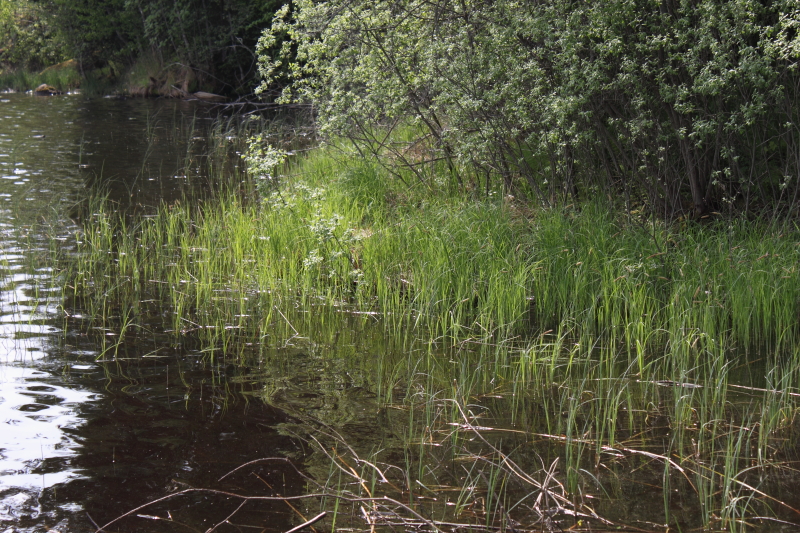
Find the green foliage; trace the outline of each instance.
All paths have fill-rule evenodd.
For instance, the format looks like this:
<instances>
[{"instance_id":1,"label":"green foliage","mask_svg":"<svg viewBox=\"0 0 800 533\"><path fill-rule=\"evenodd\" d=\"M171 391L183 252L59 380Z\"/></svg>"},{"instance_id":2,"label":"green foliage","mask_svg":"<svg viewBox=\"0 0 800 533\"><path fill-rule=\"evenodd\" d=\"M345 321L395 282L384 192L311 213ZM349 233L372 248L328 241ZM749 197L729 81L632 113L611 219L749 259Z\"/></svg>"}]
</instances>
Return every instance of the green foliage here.
<instances>
[{"instance_id":1,"label":"green foliage","mask_svg":"<svg viewBox=\"0 0 800 533\"><path fill-rule=\"evenodd\" d=\"M52 16L41 4L27 0L0 0L0 68L16 70L39 70L50 65L61 62L69 58L69 50L66 48L62 33L58 32Z\"/></svg>"},{"instance_id":2,"label":"green foliage","mask_svg":"<svg viewBox=\"0 0 800 533\"><path fill-rule=\"evenodd\" d=\"M257 135L247 140L247 150L243 157L246 163L249 174L257 180L257 185L262 195L278 186L276 170L284 163L287 157L287 153L267 143L262 135Z\"/></svg>"},{"instance_id":3,"label":"green foliage","mask_svg":"<svg viewBox=\"0 0 800 533\"><path fill-rule=\"evenodd\" d=\"M554 0L532 3L504 0L496 2L334 0L322 3L300 0L281 10L259 43L260 67L265 89L276 83L287 85L281 101L299 100L315 103L323 133L346 136L368 153L384 158L394 142L391 134L398 125L418 125L424 133L416 140L428 146L427 162L445 161L456 183L467 173L487 174L513 190L534 196L545 205L601 192L624 198L628 208L642 202L668 217L689 213L699 216L715 211L740 212L767 205L784 208L798 201L799 139L797 124L797 12L794 4L785 0L691 0L601 0L589 2Z\"/></svg>"},{"instance_id":4,"label":"green foliage","mask_svg":"<svg viewBox=\"0 0 800 533\"><path fill-rule=\"evenodd\" d=\"M74 0L52 0L51 7L58 27L68 40L71 51L86 70L107 65L109 61L123 61L127 59L139 49L138 30L138 18L134 12L127 8L126 0Z\"/></svg>"},{"instance_id":5,"label":"green foliage","mask_svg":"<svg viewBox=\"0 0 800 533\"><path fill-rule=\"evenodd\" d=\"M139 71L131 78L139 81L142 87L147 87L151 76L158 76L161 71L168 71L167 76L177 73L188 90L207 90L248 95L253 89L257 72L254 51L258 37L280 4L280 0L181 0L174 2L161 2L153 0L52 0L45 2L26 0L0 0L0 66L5 68L37 70L70 58L78 59L82 75L95 70L91 85L102 86L120 78L128 69L142 61L158 63L155 70L149 68L144 78Z\"/></svg>"},{"instance_id":6,"label":"green foliage","mask_svg":"<svg viewBox=\"0 0 800 533\"><path fill-rule=\"evenodd\" d=\"M98 293L125 295L143 279L155 280L152 290L160 293L162 286L177 288L162 295L180 309L195 308L199 315L184 317L194 322L217 314L215 291L252 294L239 314L258 316L260 307L273 305L275 301L346 306L385 314L388 327L397 333L412 328L427 339L503 338L547 331L568 331L575 340L599 339L635 360L635 353L679 352L688 334L699 347L711 350L768 347L780 353L800 340L799 234L797 230L744 221L701 227L672 228L658 223L648 226L613 216L603 201L582 204L581 209L545 210L528 217L506 199L491 198L471 203L458 195L405 192L390 186L385 171L367 163L336 160L330 151L319 150L289 167L292 176L261 187L262 202L243 204L234 197L199 208L173 206L134 224L132 231L119 229L109 213L102 224L86 228L98 235L121 232L118 240L103 236L99 245L85 239L84 277ZM275 174L285 154L251 139L247 157L250 175L257 182ZM103 268L115 273L106 280Z\"/></svg>"},{"instance_id":7,"label":"green foliage","mask_svg":"<svg viewBox=\"0 0 800 533\"><path fill-rule=\"evenodd\" d=\"M8 72L0 73L0 90L9 89L22 92L32 90L42 84L46 84L52 86L61 91L66 91L77 87L81 87L85 85L80 75L75 68L66 68L64 69L50 70L37 74L26 70L16 69Z\"/></svg>"},{"instance_id":8,"label":"green foliage","mask_svg":"<svg viewBox=\"0 0 800 533\"><path fill-rule=\"evenodd\" d=\"M126 8L140 16L142 36L148 45L159 51L163 62L175 61L196 70L199 78L204 79L209 83L239 92L251 92L253 88L245 85L253 82L255 71L255 61L253 51L258 34L267 23L280 2L276 0L261 0L256 2L241 0L182 0L166 3L154 0L126 0Z\"/></svg>"}]
</instances>

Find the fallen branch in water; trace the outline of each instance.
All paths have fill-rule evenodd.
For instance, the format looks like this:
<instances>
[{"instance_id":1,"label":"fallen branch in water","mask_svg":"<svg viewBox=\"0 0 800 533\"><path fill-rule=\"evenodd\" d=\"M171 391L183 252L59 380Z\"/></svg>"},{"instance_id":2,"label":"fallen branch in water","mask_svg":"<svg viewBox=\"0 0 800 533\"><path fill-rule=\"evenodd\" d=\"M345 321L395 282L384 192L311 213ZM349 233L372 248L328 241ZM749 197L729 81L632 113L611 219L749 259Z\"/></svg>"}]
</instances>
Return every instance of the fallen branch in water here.
<instances>
[{"instance_id":1,"label":"fallen branch in water","mask_svg":"<svg viewBox=\"0 0 800 533\"><path fill-rule=\"evenodd\" d=\"M645 529L617 524L599 515L580 498L575 498L557 478L559 458L547 464L540 457L541 467L534 471L519 464L484 435L493 429L475 424L476 417L457 401L452 403L461 420L436 443L444 446L456 433L466 431L474 435L471 447L463 441L450 451L473 464L459 484L439 483L435 474L433 483L424 479L416 479L395 465L361 458L336 429L318 420L306 419L303 427L312 429L309 434L297 435L325 458L339 478L337 484L321 483L302 471L288 458L276 457L262 458L240 465L219 478L221 482L234 475L251 474L263 480L270 493L266 495L241 494L237 491L199 488L189 488L148 502L97 528L98 533L128 517L168 519L139 513L147 508L174 499L199 494L235 500L226 516L205 532L211 533L224 524L232 524L233 517L249 503L268 502L284 502L303 522L285 533L297 533L328 517L338 529L341 520L356 520L365 526L364 532L375 533L377 526L418 533L474 532L481 533L535 531L539 532L574 531L664 531L661 527ZM306 482L308 493L297 495L281 495L258 473L249 469L265 463L278 463L287 465ZM615 452L639 455L662 461L685 474L684 469L667 457L643 451L608 447ZM522 488L521 498L506 509L504 502L510 485ZM308 508L296 504L302 501L316 501L323 509L310 520L304 514ZM430 505L441 506L442 514L432 519ZM451 502L447 494L452 491L459 493L458 499ZM499 503L490 509L485 504L488 499ZM385 493L377 494L378 487ZM417 485L429 493L421 492Z\"/></svg>"},{"instance_id":2,"label":"fallen branch in water","mask_svg":"<svg viewBox=\"0 0 800 533\"><path fill-rule=\"evenodd\" d=\"M327 516L327 512L324 511L319 514L311 519L300 525L295 527L285 533L295 533L303 529L312 525Z\"/></svg>"},{"instance_id":3,"label":"fallen branch in water","mask_svg":"<svg viewBox=\"0 0 800 533\"><path fill-rule=\"evenodd\" d=\"M148 502L128 511L98 528L95 533L106 531L110 526L128 517L136 515L141 511L156 504L190 494L197 493L223 496L241 500L245 503L253 501L283 501L290 500L295 501L322 498L335 499L348 503L368 503L375 504L377 510L373 512L373 516L400 520L402 525L406 525L414 529L418 529L422 526L428 526L437 531L441 531L443 527L455 530L488 531L487 532L506 530L506 527L480 524L460 523L431 520L422 516L405 504L388 496L368 498L355 497L327 492L315 493L293 496L252 496L214 489L196 488L182 490ZM413 515L412 519L404 518L397 512L398 508L406 511ZM318 515L312 523L321 520L326 517ZM141 515L145 518L162 518L146 515ZM387 521L383 522L387 525L400 525L391 523ZM305 523L304 527L312 524ZM241 503L236 511L242 507ZM233 516L229 515L227 521Z\"/></svg>"}]
</instances>

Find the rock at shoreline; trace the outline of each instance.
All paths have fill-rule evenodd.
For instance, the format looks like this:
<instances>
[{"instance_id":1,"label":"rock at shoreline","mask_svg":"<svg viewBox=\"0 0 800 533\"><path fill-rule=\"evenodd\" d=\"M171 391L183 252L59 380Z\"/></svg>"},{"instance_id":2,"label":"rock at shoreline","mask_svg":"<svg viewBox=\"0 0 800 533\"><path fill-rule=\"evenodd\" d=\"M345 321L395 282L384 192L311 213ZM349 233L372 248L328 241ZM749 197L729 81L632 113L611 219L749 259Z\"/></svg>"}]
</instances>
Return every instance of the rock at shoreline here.
<instances>
[{"instance_id":1,"label":"rock at shoreline","mask_svg":"<svg viewBox=\"0 0 800 533\"><path fill-rule=\"evenodd\" d=\"M40 96L50 96L59 95L63 93L52 86L46 84L42 84L33 91L35 95Z\"/></svg>"}]
</instances>

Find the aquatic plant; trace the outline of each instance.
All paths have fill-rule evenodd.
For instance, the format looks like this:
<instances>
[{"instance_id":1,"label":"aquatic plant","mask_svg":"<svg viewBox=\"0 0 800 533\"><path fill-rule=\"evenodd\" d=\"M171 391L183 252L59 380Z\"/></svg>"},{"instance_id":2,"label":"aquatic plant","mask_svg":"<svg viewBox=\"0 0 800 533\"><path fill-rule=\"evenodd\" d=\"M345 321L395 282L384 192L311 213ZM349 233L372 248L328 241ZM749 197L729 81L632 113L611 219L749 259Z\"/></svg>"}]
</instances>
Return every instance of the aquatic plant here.
<instances>
[{"instance_id":1,"label":"aquatic plant","mask_svg":"<svg viewBox=\"0 0 800 533\"><path fill-rule=\"evenodd\" d=\"M458 486L460 491L441 512L479 518L486 527L506 527L538 497L509 481L538 472L542 499L556 490L572 503L548 503L592 516L580 506L591 500L594 514L619 523L628 519L618 506L632 483L626 472L636 471L642 483L661 486L657 523L727 529L741 527L753 516L788 517L796 512L771 491L770 473L793 461L800 363L798 339L800 232L794 225L733 220L677 225L617 214L600 201L570 208L532 211L500 194L477 202L446 189L409 188L373 163L330 147L269 164L269 171L282 174L279 181L259 190L236 161L253 129L246 134L213 136L208 161L220 177L213 199L176 202L145 216L126 217L107 208L100 197L88 205L74 256L57 260L71 313L78 310L119 334L103 350L103 358L156 327L201 347L211 359L277 368L263 375L284 376L301 345L321 361L337 360L336 376L363 376L358 383L373 392L394 437L367 443L391 456L380 459L404 471L403 504L414 510L429 487ZM359 346L365 338L382 338L380 355L356 349L346 357L332 355L338 345ZM280 400L281 383L265 376L263 399L291 412L292 404ZM335 456L320 457L336 475L327 486L352 472ZM357 440L347 432L345 418L325 410L344 443ZM466 472L437 470L443 464L465 465ZM340 387L314 391L341 399ZM676 488L685 511L675 511ZM481 512L475 511L476 493L482 494Z\"/></svg>"}]
</instances>

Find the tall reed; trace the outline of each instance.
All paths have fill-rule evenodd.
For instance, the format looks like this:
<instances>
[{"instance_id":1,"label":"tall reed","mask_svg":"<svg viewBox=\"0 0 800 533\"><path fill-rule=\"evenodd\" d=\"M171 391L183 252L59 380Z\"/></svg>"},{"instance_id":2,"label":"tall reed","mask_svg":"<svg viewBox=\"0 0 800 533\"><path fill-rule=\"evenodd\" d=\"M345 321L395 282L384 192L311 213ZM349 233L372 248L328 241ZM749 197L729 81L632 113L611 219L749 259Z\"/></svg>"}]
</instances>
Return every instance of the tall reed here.
<instances>
[{"instance_id":1,"label":"tall reed","mask_svg":"<svg viewBox=\"0 0 800 533\"><path fill-rule=\"evenodd\" d=\"M60 69L50 70L38 73L22 70L7 71L0 74L0 90L10 90L22 92L33 90L42 84L47 84L52 86L61 91L65 91L76 88L81 86L81 76L75 67Z\"/></svg>"},{"instance_id":2,"label":"tall reed","mask_svg":"<svg viewBox=\"0 0 800 533\"><path fill-rule=\"evenodd\" d=\"M83 230L74 236L78 254L58 262L70 301L104 324L110 321L123 335L158 326L180 339L191 337L213 358L241 361L254 357L264 366L268 353L287 353L290 344L334 347L353 331L388 339L378 357L358 352L342 364L368 381L383 406L398 407L394 423L402 443L408 487L432 487L461 474L434 469L431 464L472 462L464 484L485 491L485 524L498 523L511 502L508 458L535 472L560 461L559 482L575 501L637 470L652 483L662 484L660 521L732 529L757 512L768 512L755 479L791 456L799 379L800 230L741 220L724 220L705 225L673 226L621 216L600 201L569 209L531 211L500 194L475 202L441 189L408 188L368 161L325 147L297 156L282 169L280 180L245 176L234 158L244 148L229 127L211 139L208 163L223 184L211 200L186 200L162 206L152 215L128 218L107 208L100 197L87 207ZM672 516L676 486L693 495L692 516ZM478 442L462 435L491 424L502 437ZM491 472L476 466L491 443ZM615 516L613 496L595 507ZM278 403L278 388L266 386L264 399ZM463 491L453 506L466 512L469 500ZM147 310L151 301L159 301L157 314Z\"/></svg>"}]
</instances>

